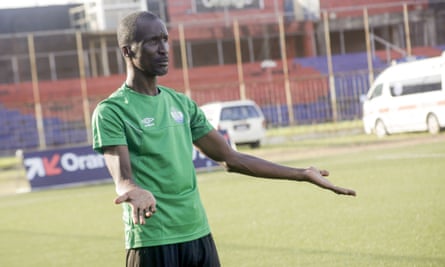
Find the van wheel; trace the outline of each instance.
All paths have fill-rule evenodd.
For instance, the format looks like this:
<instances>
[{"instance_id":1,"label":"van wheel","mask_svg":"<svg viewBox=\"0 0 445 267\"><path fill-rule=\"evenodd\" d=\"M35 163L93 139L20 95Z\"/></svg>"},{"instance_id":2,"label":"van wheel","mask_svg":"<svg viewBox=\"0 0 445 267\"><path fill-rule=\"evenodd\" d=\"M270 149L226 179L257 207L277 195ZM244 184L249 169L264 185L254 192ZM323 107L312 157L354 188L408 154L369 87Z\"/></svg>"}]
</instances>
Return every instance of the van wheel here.
<instances>
[{"instance_id":1,"label":"van wheel","mask_svg":"<svg viewBox=\"0 0 445 267\"><path fill-rule=\"evenodd\" d=\"M379 119L379 121L378 119L375 125L375 134L379 137L383 137L387 135L388 134L386 128L386 127L383 122L383 121Z\"/></svg>"},{"instance_id":2,"label":"van wheel","mask_svg":"<svg viewBox=\"0 0 445 267\"><path fill-rule=\"evenodd\" d=\"M256 141L252 143L250 143L250 147L253 148L259 148L260 146L260 141Z\"/></svg>"},{"instance_id":3,"label":"van wheel","mask_svg":"<svg viewBox=\"0 0 445 267\"><path fill-rule=\"evenodd\" d=\"M429 114L427 118L427 128L429 133L432 134L438 134L440 131L440 127L439 122L435 114Z\"/></svg>"}]
</instances>

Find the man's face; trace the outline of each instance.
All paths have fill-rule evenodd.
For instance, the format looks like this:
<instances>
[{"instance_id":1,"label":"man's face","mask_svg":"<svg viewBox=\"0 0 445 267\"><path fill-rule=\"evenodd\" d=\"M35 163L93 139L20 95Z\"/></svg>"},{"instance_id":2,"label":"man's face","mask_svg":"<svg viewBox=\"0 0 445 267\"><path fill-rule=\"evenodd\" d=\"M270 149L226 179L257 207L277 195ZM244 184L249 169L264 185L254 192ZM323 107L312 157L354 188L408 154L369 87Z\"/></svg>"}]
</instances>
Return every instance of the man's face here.
<instances>
[{"instance_id":1,"label":"man's face","mask_svg":"<svg viewBox=\"0 0 445 267\"><path fill-rule=\"evenodd\" d=\"M168 32L163 22L158 19L148 20L150 19L145 19L138 22L138 29L136 35L136 39L137 41L132 44L131 49L134 54L132 56L132 61L134 66L148 76L160 76L165 75L168 71L168 51L169 47L168 42Z\"/></svg>"}]
</instances>

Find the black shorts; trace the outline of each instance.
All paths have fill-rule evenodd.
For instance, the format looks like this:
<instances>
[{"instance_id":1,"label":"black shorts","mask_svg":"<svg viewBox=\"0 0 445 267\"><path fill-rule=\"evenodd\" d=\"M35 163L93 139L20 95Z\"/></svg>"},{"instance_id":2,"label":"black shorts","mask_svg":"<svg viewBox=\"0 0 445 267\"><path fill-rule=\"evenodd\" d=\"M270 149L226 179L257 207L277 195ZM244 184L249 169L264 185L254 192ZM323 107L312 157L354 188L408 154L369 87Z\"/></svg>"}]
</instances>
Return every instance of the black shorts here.
<instances>
[{"instance_id":1,"label":"black shorts","mask_svg":"<svg viewBox=\"0 0 445 267\"><path fill-rule=\"evenodd\" d=\"M219 259L215 244L212 236L211 234L192 241L182 243L149 247L144 247L127 250L126 259L126 266L129 267L219 267L220 265Z\"/></svg>"}]
</instances>

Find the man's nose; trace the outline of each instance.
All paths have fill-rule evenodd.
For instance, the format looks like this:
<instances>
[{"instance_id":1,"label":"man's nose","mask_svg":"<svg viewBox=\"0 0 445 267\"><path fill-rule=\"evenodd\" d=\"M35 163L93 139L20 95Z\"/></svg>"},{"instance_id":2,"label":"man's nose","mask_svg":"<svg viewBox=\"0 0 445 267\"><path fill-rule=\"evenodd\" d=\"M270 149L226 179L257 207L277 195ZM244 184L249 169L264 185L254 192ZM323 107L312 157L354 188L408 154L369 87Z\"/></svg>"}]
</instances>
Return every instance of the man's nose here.
<instances>
[{"instance_id":1,"label":"man's nose","mask_svg":"<svg viewBox=\"0 0 445 267\"><path fill-rule=\"evenodd\" d=\"M168 52L169 46L168 42L161 42L159 46L159 52L162 53L166 53Z\"/></svg>"}]
</instances>

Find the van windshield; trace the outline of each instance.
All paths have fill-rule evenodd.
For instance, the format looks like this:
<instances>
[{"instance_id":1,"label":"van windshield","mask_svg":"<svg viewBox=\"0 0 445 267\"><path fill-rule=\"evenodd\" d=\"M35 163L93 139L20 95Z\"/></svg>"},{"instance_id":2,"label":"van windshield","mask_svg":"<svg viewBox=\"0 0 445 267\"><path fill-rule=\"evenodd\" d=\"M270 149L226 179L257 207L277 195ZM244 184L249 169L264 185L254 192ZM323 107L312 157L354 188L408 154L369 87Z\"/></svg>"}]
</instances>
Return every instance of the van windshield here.
<instances>
[{"instance_id":1,"label":"van windshield","mask_svg":"<svg viewBox=\"0 0 445 267\"><path fill-rule=\"evenodd\" d=\"M376 98L382 95L383 84L379 84L375 86L374 90L373 90L371 95L369 96L369 100Z\"/></svg>"}]
</instances>

